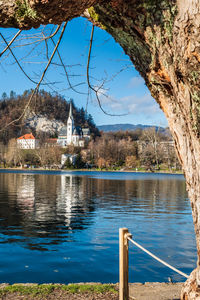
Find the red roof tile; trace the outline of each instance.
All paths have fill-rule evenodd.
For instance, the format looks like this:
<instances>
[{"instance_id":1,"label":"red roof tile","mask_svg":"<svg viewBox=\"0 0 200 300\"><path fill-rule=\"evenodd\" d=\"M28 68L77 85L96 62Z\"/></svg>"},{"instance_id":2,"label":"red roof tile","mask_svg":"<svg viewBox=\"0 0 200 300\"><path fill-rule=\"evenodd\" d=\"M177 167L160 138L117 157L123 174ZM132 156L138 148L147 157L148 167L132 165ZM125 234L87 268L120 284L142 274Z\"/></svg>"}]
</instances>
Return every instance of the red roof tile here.
<instances>
[{"instance_id":1,"label":"red roof tile","mask_svg":"<svg viewBox=\"0 0 200 300\"><path fill-rule=\"evenodd\" d=\"M30 134L26 134L18 138L19 139L24 139L22 140L26 139L24 140L31 139L35 139L35 138L31 132Z\"/></svg>"}]
</instances>

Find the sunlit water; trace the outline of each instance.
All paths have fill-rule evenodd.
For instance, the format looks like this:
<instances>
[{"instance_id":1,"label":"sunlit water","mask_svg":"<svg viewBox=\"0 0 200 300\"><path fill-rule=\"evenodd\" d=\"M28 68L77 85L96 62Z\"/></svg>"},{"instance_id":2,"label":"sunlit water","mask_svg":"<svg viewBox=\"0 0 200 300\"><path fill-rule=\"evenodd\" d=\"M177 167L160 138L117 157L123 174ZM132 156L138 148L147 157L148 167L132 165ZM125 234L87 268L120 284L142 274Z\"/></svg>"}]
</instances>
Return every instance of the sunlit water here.
<instances>
[{"instance_id":1,"label":"sunlit water","mask_svg":"<svg viewBox=\"0 0 200 300\"><path fill-rule=\"evenodd\" d=\"M118 282L118 231L120 227L127 227L136 241L169 263L189 274L195 266L196 260L196 251L190 204L185 189L185 181L183 175L144 174L140 173L84 172L21 172L0 170L0 282L36 282L40 283L49 282L67 283L72 282ZM175 281L184 281L184 278L156 262L130 243L130 282L167 281L169 276Z\"/></svg>"}]
</instances>

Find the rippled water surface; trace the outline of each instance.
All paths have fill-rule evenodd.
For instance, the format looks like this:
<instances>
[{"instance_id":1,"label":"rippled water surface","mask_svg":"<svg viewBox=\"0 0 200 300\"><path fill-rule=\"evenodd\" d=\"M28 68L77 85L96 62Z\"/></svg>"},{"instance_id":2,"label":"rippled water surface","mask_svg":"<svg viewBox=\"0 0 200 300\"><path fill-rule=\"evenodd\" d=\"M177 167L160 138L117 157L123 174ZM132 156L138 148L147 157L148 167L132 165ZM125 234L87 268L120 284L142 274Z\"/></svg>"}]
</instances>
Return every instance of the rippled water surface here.
<instances>
[{"instance_id":1,"label":"rippled water surface","mask_svg":"<svg viewBox=\"0 0 200 300\"><path fill-rule=\"evenodd\" d=\"M182 175L144 174L140 173L84 172L38 172L34 171L26 172L0 170L0 282L36 282L40 283L49 282L58 282L62 283L95 281L102 282L118 282L118 228L123 227L128 227L135 240L160 257L186 273L190 273L195 266L196 258L196 251L190 204L185 189L185 181ZM174 281L186 280L153 260L134 246L130 244L130 282L166 281L170 275Z\"/></svg>"}]
</instances>

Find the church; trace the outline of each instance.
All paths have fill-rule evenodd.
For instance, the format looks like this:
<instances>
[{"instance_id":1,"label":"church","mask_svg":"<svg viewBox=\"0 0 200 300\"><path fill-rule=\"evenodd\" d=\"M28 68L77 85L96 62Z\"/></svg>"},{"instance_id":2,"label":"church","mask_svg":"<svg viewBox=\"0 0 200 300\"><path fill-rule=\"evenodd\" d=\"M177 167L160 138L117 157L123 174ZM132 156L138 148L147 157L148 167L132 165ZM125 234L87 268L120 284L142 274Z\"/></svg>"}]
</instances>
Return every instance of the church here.
<instances>
[{"instance_id":1,"label":"church","mask_svg":"<svg viewBox=\"0 0 200 300\"><path fill-rule=\"evenodd\" d=\"M72 110L72 102L70 102L70 107L69 114L68 118L67 125L62 127L59 133L57 141L58 145L62 147L66 147L69 145L73 145L79 147L84 147L85 143L85 142L89 141L90 137L90 132L89 128L87 128L75 127L73 115Z\"/></svg>"}]
</instances>

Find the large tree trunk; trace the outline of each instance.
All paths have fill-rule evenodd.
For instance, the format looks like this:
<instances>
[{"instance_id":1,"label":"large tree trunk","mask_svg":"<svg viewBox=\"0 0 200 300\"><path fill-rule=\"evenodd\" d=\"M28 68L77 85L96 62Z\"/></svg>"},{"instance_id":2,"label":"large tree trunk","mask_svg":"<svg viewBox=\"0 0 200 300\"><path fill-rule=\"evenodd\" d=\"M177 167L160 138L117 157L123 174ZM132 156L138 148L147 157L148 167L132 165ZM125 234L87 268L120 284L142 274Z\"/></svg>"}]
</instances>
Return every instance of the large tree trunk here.
<instances>
[{"instance_id":1,"label":"large tree trunk","mask_svg":"<svg viewBox=\"0 0 200 300\"><path fill-rule=\"evenodd\" d=\"M188 1L181 0L176 2L168 1L144 1L139 4L138 1L132 1L132 8L128 4L129 2L122 1L120 6L113 1L109 4L102 6L96 5L95 10L98 15L97 24L104 27L115 39L121 45L143 77L153 96L160 105L168 120L170 129L174 138L176 150L186 178L187 189L190 197L196 237L198 261L197 262L197 269L193 272L183 288L182 295L182 299L197 299L200 295L200 4L198 0Z\"/></svg>"},{"instance_id":2,"label":"large tree trunk","mask_svg":"<svg viewBox=\"0 0 200 300\"><path fill-rule=\"evenodd\" d=\"M197 295L200 296L199 290L200 284L200 269L199 265L200 249L200 204L200 155L199 151L200 149L200 145L198 135L193 132L192 125L189 121L190 121L190 104L188 107L187 103L190 103L190 95L187 85L183 90L182 87L177 92L177 97L180 101L184 101L185 105L171 105L171 103L167 103L168 99L161 100L162 105L164 103L168 107L167 111L170 128L175 140L175 144L180 162L182 164L186 179L187 187L188 192L191 203L194 224L196 236L197 250L198 259L197 264L197 268L191 275L189 279L186 283L182 291L182 299L196 299ZM179 86L177 83L177 89Z\"/></svg>"},{"instance_id":3,"label":"large tree trunk","mask_svg":"<svg viewBox=\"0 0 200 300\"><path fill-rule=\"evenodd\" d=\"M186 283L182 293L182 299L195 299L200 296L200 175L200 4L199 0L113 0L109 1L91 0L64 0L20 0L16 1L12 0L6 1L0 0L0 25L4 27L14 27L25 28L36 27L40 24L56 23L73 18L83 13L90 20L95 24L108 31L122 47L129 56L135 66L143 77L152 95L160 105L167 117L172 134L174 138L178 156L184 171L191 204L196 236L198 257L197 268Z\"/></svg>"}]
</instances>

